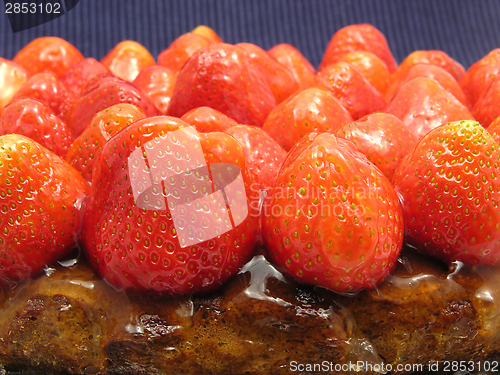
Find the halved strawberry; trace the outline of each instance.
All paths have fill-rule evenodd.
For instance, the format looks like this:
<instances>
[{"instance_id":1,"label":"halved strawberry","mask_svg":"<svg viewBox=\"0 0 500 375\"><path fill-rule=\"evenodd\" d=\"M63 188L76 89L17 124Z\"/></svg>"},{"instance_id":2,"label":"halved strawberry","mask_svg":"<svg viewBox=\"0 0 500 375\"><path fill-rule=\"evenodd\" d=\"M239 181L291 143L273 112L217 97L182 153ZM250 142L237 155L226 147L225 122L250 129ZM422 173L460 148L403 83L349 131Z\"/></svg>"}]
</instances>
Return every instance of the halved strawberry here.
<instances>
[{"instance_id":1,"label":"halved strawberry","mask_svg":"<svg viewBox=\"0 0 500 375\"><path fill-rule=\"evenodd\" d=\"M70 252L78 237L80 224L80 208L83 200L88 192L88 185L79 173L57 156L31 139L15 134L0 136L0 230L2 234L0 238L0 284L14 283L37 274L45 265L49 265Z\"/></svg>"},{"instance_id":2,"label":"halved strawberry","mask_svg":"<svg viewBox=\"0 0 500 375\"><path fill-rule=\"evenodd\" d=\"M240 269L252 254L259 231L259 217L249 212L255 198L250 190L251 179L246 168L244 154L238 141L224 133L198 134L195 129L179 119L165 116L143 119L124 129L106 143L94 168L91 192L86 202L86 209L82 232L87 255L93 267L109 282L119 288L171 293L197 293L217 288Z\"/></svg>"},{"instance_id":3,"label":"halved strawberry","mask_svg":"<svg viewBox=\"0 0 500 375\"><path fill-rule=\"evenodd\" d=\"M448 262L457 260L470 264L500 264L500 212L499 208L500 196L500 147L486 130L475 121L458 121L445 124L429 132L418 144L415 149L399 167L394 175L393 183L403 204L405 219L405 239L419 250Z\"/></svg>"},{"instance_id":4,"label":"halved strawberry","mask_svg":"<svg viewBox=\"0 0 500 375\"><path fill-rule=\"evenodd\" d=\"M328 133L317 134L311 133L291 150L281 169L263 209L262 229L269 256L278 267L301 282L324 287L339 292L354 292L375 287L394 269L402 246L404 229L401 208L397 196L388 179L349 142Z\"/></svg>"}]
</instances>

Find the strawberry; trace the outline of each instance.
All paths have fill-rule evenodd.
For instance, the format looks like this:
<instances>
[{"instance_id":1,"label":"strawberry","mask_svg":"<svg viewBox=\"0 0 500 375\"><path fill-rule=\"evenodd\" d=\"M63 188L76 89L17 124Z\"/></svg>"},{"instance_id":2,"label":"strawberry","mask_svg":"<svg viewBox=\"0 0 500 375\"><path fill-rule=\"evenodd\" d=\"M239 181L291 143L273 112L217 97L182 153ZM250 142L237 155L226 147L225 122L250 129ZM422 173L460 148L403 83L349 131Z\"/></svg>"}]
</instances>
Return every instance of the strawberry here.
<instances>
[{"instance_id":1,"label":"strawberry","mask_svg":"<svg viewBox=\"0 0 500 375\"><path fill-rule=\"evenodd\" d=\"M448 122L461 120L474 119L470 111L449 92L440 86L434 79L426 77L417 77L404 84L397 93L395 97L385 112L392 114L399 118L412 133L419 139L431 130L439 126Z\"/></svg>"},{"instance_id":2,"label":"strawberry","mask_svg":"<svg viewBox=\"0 0 500 375\"><path fill-rule=\"evenodd\" d=\"M0 120L0 135L15 133L23 135L32 139L59 156L64 157L72 142L73 138L70 131L62 120L46 105L36 100L28 98L22 98L13 102L6 106Z\"/></svg>"},{"instance_id":3,"label":"strawberry","mask_svg":"<svg viewBox=\"0 0 500 375\"><path fill-rule=\"evenodd\" d=\"M92 78L108 73L110 72L105 66L93 58L87 58L69 68L66 72L60 79L60 81L72 95L75 101L79 97L86 86Z\"/></svg>"},{"instance_id":4,"label":"strawberry","mask_svg":"<svg viewBox=\"0 0 500 375\"><path fill-rule=\"evenodd\" d=\"M278 104L287 98L299 89L299 84L292 72L269 56L267 52L254 44L248 43L239 43L238 46L244 49L247 53L247 60L255 69L259 71L266 80Z\"/></svg>"},{"instance_id":5,"label":"strawberry","mask_svg":"<svg viewBox=\"0 0 500 375\"><path fill-rule=\"evenodd\" d=\"M154 116L160 113L159 111L151 100L139 89L134 85L119 78L107 75L95 77L91 80L82 93L82 95L74 104L69 114L67 123L72 132L75 137L79 136L87 126L89 126L94 115L100 111L115 104L124 103L132 104L138 107L148 116Z\"/></svg>"},{"instance_id":6,"label":"strawberry","mask_svg":"<svg viewBox=\"0 0 500 375\"><path fill-rule=\"evenodd\" d=\"M391 77L390 73L385 62L373 53L366 51L354 51L344 55L339 58L339 61L343 61L351 64L362 73L369 82L383 95L388 88Z\"/></svg>"},{"instance_id":7,"label":"strawberry","mask_svg":"<svg viewBox=\"0 0 500 375\"><path fill-rule=\"evenodd\" d=\"M29 78L27 82L21 86L12 99L12 102L24 98L34 99L43 103L47 106L61 119L65 120L72 100L72 95L68 92L63 84L57 80L53 73L37 73Z\"/></svg>"},{"instance_id":8,"label":"strawberry","mask_svg":"<svg viewBox=\"0 0 500 375\"><path fill-rule=\"evenodd\" d=\"M319 72L316 76L314 85L320 88L331 92L349 112L354 120L358 119L370 113L381 110L387 105L382 95L367 79L359 70L349 63L341 61L330 65Z\"/></svg>"},{"instance_id":9,"label":"strawberry","mask_svg":"<svg viewBox=\"0 0 500 375\"><path fill-rule=\"evenodd\" d=\"M210 40L196 33L191 32L182 35L172 42L172 44L158 55L158 65L164 66L170 69L176 73L178 73L187 60L198 50L203 47L205 47L213 43Z\"/></svg>"},{"instance_id":10,"label":"strawberry","mask_svg":"<svg viewBox=\"0 0 500 375\"><path fill-rule=\"evenodd\" d=\"M97 113L92 119L91 123L83 132L72 144L65 157L66 161L79 171L86 180L91 183L93 166L102 149L107 141L117 133L134 122L139 120L145 118L145 114L139 108L134 105L126 103L120 103L107 108Z\"/></svg>"},{"instance_id":11,"label":"strawberry","mask_svg":"<svg viewBox=\"0 0 500 375\"><path fill-rule=\"evenodd\" d=\"M31 75L43 72L53 72L57 78L60 78L67 70L71 66L83 60L83 56L78 49L68 42L58 37L39 37L29 43L16 54L13 61L20 65Z\"/></svg>"},{"instance_id":12,"label":"strawberry","mask_svg":"<svg viewBox=\"0 0 500 375\"><path fill-rule=\"evenodd\" d=\"M464 106L469 107L469 102L463 91L458 83L452 75L442 68L436 65L419 63L414 65L410 68L407 71L403 77L398 77L394 79L386 93L385 97L388 102L391 102L396 94L403 84L414 78L421 77L428 77L433 79L439 83L443 88L455 96Z\"/></svg>"},{"instance_id":13,"label":"strawberry","mask_svg":"<svg viewBox=\"0 0 500 375\"><path fill-rule=\"evenodd\" d=\"M88 186L79 173L57 156L34 141L21 135L12 134L0 136L0 226L2 234L0 238L0 284L10 284L34 276L46 266L68 254L76 243L80 222L80 206L88 191Z\"/></svg>"},{"instance_id":14,"label":"strawberry","mask_svg":"<svg viewBox=\"0 0 500 375\"><path fill-rule=\"evenodd\" d=\"M0 87L2 88L0 91L0 114L4 107L10 102L12 98L21 86L26 82L28 78L28 74L24 68L17 64L9 60L0 57Z\"/></svg>"},{"instance_id":15,"label":"strawberry","mask_svg":"<svg viewBox=\"0 0 500 375\"><path fill-rule=\"evenodd\" d=\"M180 117L193 108L205 106L215 109L234 119L239 123L244 124L261 126L270 110L276 105L274 96L265 79L251 64L247 63L247 53L243 48L223 43L215 43L199 49L183 66L177 78L168 114L173 116Z\"/></svg>"},{"instance_id":16,"label":"strawberry","mask_svg":"<svg viewBox=\"0 0 500 375\"><path fill-rule=\"evenodd\" d=\"M258 191L268 189L277 175L280 167L286 156L286 151L261 128L253 126L243 125L237 125L224 132L237 139L242 146L249 172L251 173L256 184L252 189Z\"/></svg>"},{"instance_id":17,"label":"strawberry","mask_svg":"<svg viewBox=\"0 0 500 375\"><path fill-rule=\"evenodd\" d=\"M176 77L176 73L166 67L158 65L153 65L141 71L133 83L140 89L153 101L155 105L162 114L166 114L170 103L174 88Z\"/></svg>"},{"instance_id":18,"label":"strawberry","mask_svg":"<svg viewBox=\"0 0 500 375\"><path fill-rule=\"evenodd\" d=\"M211 28L205 25L199 25L190 32L192 33L201 36L213 43L223 43L223 41L219 35Z\"/></svg>"},{"instance_id":19,"label":"strawberry","mask_svg":"<svg viewBox=\"0 0 500 375\"><path fill-rule=\"evenodd\" d=\"M486 91L492 82L500 73L500 47L491 51L485 56L471 66L467 70L462 78L459 82L471 105L474 105L483 92Z\"/></svg>"},{"instance_id":20,"label":"strawberry","mask_svg":"<svg viewBox=\"0 0 500 375\"><path fill-rule=\"evenodd\" d=\"M495 142L499 143L500 145L500 116L499 116L493 120L488 127L488 131L491 135Z\"/></svg>"},{"instance_id":21,"label":"strawberry","mask_svg":"<svg viewBox=\"0 0 500 375\"><path fill-rule=\"evenodd\" d=\"M388 179L349 142L328 133L319 134L311 133L291 150L281 169L263 209L262 230L270 259L282 270L301 282L323 287L339 292L353 292L374 287L387 277L394 268L402 246L404 229L401 209L397 196Z\"/></svg>"},{"instance_id":22,"label":"strawberry","mask_svg":"<svg viewBox=\"0 0 500 375\"><path fill-rule=\"evenodd\" d=\"M299 85L300 88L305 88L310 86L313 82L316 71L314 67L299 50L290 44L283 43L273 46L268 52L269 56L289 70L294 76Z\"/></svg>"},{"instance_id":23,"label":"strawberry","mask_svg":"<svg viewBox=\"0 0 500 375\"><path fill-rule=\"evenodd\" d=\"M468 120L448 123L433 130L420 140L415 149L396 171L393 181L396 190L402 201L405 221L405 239L421 251L448 262L459 261L469 264L500 264L500 212L497 205L500 200L500 180L498 171L500 156L499 146L479 123Z\"/></svg>"},{"instance_id":24,"label":"strawberry","mask_svg":"<svg viewBox=\"0 0 500 375\"><path fill-rule=\"evenodd\" d=\"M249 211L256 198L250 192L251 178L245 166L244 155L240 145L234 138L223 133L197 134L193 127L178 119L166 116L143 119L126 128L108 141L94 167L91 192L87 200L82 233L87 256L91 264L103 278L118 288L169 293L199 293L217 288L239 270L252 255L259 229L259 217Z\"/></svg>"},{"instance_id":25,"label":"strawberry","mask_svg":"<svg viewBox=\"0 0 500 375\"><path fill-rule=\"evenodd\" d=\"M198 132L206 133L211 132L223 132L232 127L238 125L236 121L220 112L210 107L200 107L191 110L183 115L180 119L195 127Z\"/></svg>"},{"instance_id":26,"label":"strawberry","mask_svg":"<svg viewBox=\"0 0 500 375\"><path fill-rule=\"evenodd\" d=\"M155 65L155 60L149 51L141 44L137 42L129 40L125 40L117 44L100 62L106 67L116 76L126 81L131 82L135 80L135 79L141 71L150 66Z\"/></svg>"},{"instance_id":27,"label":"strawberry","mask_svg":"<svg viewBox=\"0 0 500 375\"><path fill-rule=\"evenodd\" d=\"M417 142L416 138L404 125L401 120L392 115L384 113L375 113L366 116L355 122L350 123L343 126L337 130L336 135L352 142L357 148L362 153L383 172L385 176L391 179L396 169L406 155L412 151Z\"/></svg>"},{"instance_id":28,"label":"strawberry","mask_svg":"<svg viewBox=\"0 0 500 375\"><path fill-rule=\"evenodd\" d=\"M354 24L342 28L335 33L330 40L327 47L320 65L319 71L334 63L338 62L341 56L353 51L367 51L375 54L386 63L387 67L391 73L396 70L397 64L388 45L387 41L383 33L372 25L368 24Z\"/></svg>"},{"instance_id":29,"label":"strawberry","mask_svg":"<svg viewBox=\"0 0 500 375\"><path fill-rule=\"evenodd\" d=\"M411 53L402 61L395 74L398 77L404 77L412 66L424 63L438 66L442 68L452 75L458 83L461 80L465 72L464 67L459 63L444 52L439 50L419 50Z\"/></svg>"},{"instance_id":30,"label":"strawberry","mask_svg":"<svg viewBox=\"0 0 500 375\"><path fill-rule=\"evenodd\" d=\"M473 107L472 107L471 111L475 119L479 122L486 128L488 128L490 124L494 119L500 115L500 111L498 108L499 99L500 95L500 76L496 76L489 86L481 95L477 100Z\"/></svg>"},{"instance_id":31,"label":"strawberry","mask_svg":"<svg viewBox=\"0 0 500 375\"><path fill-rule=\"evenodd\" d=\"M352 122L352 118L347 111L334 96L327 91L316 88L309 88L298 93L281 103L272 110L264 123L263 128L277 143L287 151L291 149L295 143L310 132L334 132L348 122Z\"/></svg>"}]
</instances>

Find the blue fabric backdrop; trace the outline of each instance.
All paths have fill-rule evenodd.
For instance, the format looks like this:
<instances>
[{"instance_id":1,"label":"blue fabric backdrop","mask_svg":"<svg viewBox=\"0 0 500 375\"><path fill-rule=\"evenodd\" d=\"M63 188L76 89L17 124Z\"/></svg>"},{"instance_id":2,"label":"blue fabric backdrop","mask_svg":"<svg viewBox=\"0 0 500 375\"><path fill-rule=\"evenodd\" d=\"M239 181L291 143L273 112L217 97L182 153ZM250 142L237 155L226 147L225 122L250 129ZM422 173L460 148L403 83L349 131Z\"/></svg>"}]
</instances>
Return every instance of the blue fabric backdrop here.
<instances>
[{"instance_id":1,"label":"blue fabric backdrop","mask_svg":"<svg viewBox=\"0 0 500 375\"><path fill-rule=\"evenodd\" d=\"M84 55L100 59L118 42L125 39L133 39L145 45L155 57L178 36L189 31L199 24L205 24L215 29L224 40L230 43L251 42L267 49L275 44L285 42L293 44L317 67L328 42L335 31L348 24L369 22L384 32L398 62L415 49L441 49L467 67L493 49L500 46L500 1L496 0L259 0L80 0L76 7L65 15L48 23L17 33L13 33L4 10L0 16L0 56L10 58L25 44L36 37L50 35L62 36L80 49Z\"/></svg>"}]
</instances>

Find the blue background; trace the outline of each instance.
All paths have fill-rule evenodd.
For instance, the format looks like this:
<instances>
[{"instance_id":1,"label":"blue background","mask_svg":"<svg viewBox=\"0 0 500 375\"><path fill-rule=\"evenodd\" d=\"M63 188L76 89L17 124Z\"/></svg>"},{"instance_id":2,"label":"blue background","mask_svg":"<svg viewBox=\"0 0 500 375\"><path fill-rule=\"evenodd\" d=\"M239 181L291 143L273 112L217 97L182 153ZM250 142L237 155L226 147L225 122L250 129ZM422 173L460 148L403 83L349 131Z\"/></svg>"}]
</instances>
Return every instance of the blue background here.
<instances>
[{"instance_id":1,"label":"blue background","mask_svg":"<svg viewBox=\"0 0 500 375\"><path fill-rule=\"evenodd\" d=\"M0 56L11 59L20 48L36 37L52 35L59 36L71 42L87 57L102 58L115 44L126 39L136 40L146 46L155 57L177 37L201 24L211 26L227 43L250 42L267 49L278 43L292 43L316 66L320 63L326 45L334 32L345 25L368 22L380 29L385 35L397 61L401 62L404 57L414 50L423 49L441 49L467 67L485 55L492 49L500 47L500 1L496 0L277 0L80 0L79 4L65 15L48 23L14 34L3 9L0 15Z\"/></svg>"}]
</instances>

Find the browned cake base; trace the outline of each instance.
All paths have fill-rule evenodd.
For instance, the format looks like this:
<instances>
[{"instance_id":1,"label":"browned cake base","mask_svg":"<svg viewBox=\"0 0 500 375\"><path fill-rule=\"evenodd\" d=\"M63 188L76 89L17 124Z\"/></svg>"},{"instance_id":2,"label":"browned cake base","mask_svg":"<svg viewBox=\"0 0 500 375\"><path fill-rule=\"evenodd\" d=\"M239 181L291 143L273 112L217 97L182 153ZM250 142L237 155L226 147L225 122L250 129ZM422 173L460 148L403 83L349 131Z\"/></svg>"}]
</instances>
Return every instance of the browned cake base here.
<instances>
[{"instance_id":1,"label":"browned cake base","mask_svg":"<svg viewBox=\"0 0 500 375\"><path fill-rule=\"evenodd\" d=\"M497 356L500 352L500 273L494 268L457 269L450 272L440 264L405 250L394 274L376 290L349 297L297 284L285 278L261 256L257 256L219 292L204 297L180 298L128 295L115 291L93 273L82 260L69 267L58 266L56 270L11 291L0 291L0 365L7 371L89 374L228 374L355 373L354 364L392 369L391 373L407 373L421 370L416 365L426 366L432 361L472 360L477 361Z\"/></svg>"}]
</instances>

